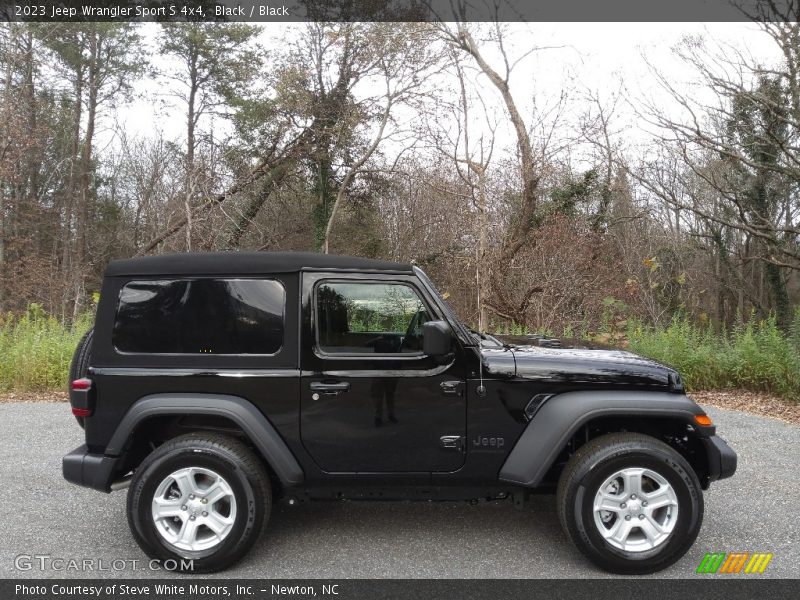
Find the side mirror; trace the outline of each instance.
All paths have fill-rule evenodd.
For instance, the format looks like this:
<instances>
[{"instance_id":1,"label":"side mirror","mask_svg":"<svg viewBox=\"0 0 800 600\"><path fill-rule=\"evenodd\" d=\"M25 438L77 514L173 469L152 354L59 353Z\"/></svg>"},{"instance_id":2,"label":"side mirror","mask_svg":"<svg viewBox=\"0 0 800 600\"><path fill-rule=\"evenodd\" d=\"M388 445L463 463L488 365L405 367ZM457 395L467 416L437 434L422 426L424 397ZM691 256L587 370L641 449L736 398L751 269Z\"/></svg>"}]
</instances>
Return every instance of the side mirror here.
<instances>
[{"instance_id":1,"label":"side mirror","mask_svg":"<svg viewBox=\"0 0 800 600\"><path fill-rule=\"evenodd\" d=\"M450 353L452 344L452 333L448 324L444 321L428 321L422 325L423 349L424 354L431 356L442 356Z\"/></svg>"}]
</instances>

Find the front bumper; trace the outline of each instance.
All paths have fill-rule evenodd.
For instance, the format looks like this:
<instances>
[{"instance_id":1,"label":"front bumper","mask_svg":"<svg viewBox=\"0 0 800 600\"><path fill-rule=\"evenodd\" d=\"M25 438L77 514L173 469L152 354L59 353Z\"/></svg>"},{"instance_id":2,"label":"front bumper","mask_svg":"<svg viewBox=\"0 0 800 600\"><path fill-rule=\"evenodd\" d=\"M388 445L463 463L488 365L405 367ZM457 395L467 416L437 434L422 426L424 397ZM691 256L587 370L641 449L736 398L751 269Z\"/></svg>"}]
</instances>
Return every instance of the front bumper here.
<instances>
[{"instance_id":1,"label":"front bumper","mask_svg":"<svg viewBox=\"0 0 800 600\"><path fill-rule=\"evenodd\" d=\"M737 455L728 445L723 439L715 435L702 439L707 453L708 465L708 482L710 482L730 477L735 473L737 466Z\"/></svg>"},{"instance_id":2,"label":"front bumper","mask_svg":"<svg viewBox=\"0 0 800 600\"><path fill-rule=\"evenodd\" d=\"M90 453L85 445L81 445L62 458L62 470L64 478L72 483L108 493L111 489L111 485L115 476L118 458L106 456L101 454Z\"/></svg>"}]
</instances>

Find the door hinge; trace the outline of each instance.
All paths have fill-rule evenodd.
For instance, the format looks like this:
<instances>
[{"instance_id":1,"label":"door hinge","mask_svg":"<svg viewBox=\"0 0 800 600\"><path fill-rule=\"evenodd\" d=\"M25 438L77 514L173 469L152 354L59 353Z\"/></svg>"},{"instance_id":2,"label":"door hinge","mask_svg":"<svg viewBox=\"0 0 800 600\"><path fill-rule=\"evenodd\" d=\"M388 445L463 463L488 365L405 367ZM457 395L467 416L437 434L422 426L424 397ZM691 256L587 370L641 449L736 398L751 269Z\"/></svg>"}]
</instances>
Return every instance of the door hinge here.
<instances>
[{"instance_id":1,"label":"door hinge","mask_svg":"<svg viewBox=\"0 0 800 600\"><path fill-rule=\"evenodd\" d=\"M464 452L465 446L465 437L463 436L450 435L440 436L440 445L442 449L449 450L453 450L461 452Z\"/></svg>"}]
</instances>

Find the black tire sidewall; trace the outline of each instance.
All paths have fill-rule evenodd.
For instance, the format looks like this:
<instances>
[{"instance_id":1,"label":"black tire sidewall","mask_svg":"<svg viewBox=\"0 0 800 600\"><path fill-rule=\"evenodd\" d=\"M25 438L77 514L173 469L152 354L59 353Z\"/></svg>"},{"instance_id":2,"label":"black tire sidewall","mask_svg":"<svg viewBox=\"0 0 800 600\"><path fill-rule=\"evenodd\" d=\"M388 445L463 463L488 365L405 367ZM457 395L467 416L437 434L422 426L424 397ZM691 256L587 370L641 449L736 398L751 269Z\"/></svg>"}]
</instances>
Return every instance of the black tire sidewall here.
<instances>
[{"instance_id":1,"label":"black tire sidewall","mask_svg":"<svg viewBox=\"0 0 800 600\"><path fill-rule=\"evenodd\" d=\"M94 328L90 328L80 339L73 356L70 366L68 390L72 381L81 378L86 377L88 373L89 364L91 357L91 349L93 338ZM85 428L85 417L75 416L78 423L82 428Z\"/></svg>"},{"instance_id":2,"label":"black tire sidewall","mask_svg":"<svg viewBox=\"0 0 800 600\"><path fill-rule=\"evenodd\" d=\"M128 497L128 514L132 529L139 543L151 558L165 561L172 558L179 566L182 560L193 560L192 571L199 572L222 569L236 561L248 550L261 528L265 514L264 503L268 500L257 496L254 486L245 472L234 460L222 453L206 448L186 447L173 449L161 456L157 457L135 478ZM156 530L151 511L151 504L158 485L170 474L184 467L196 467L207 468L221 475L231 487L236 501L237 515L233 528L221 544L205 551L195 553L177 549L168 544Z\"/></svg>"},{"instance_id":3,"label":"black tire sidewall","mask_svg":"<svg viewBox=\"0 0 800 600\"><path fill-rule=\"evenodd\" d=\"M617 573L632 574L645 574L663 569L678 560L694 542L701 526L703 510L702 494L693 471L680 464L682 459L658 448L646 448L630 449L620 448L609 453L576 474L571 491L568 495L568 525L572 528L581 549L591 560L603 568ZM673 488L678 499L678 520L668 540L652 550L643 552L627 552L610 545L601 535L594 521L593 508L594 497L601 484L614 473L628 467L638 467L650 469L665 478Z\"/></svg>"},{"instance_id":4,"label":"black tire sidewall","mask_svg":"<svg viewBox=\"0 0 800 600\"><path fill-rule=\"evenodd\" d=\"M70 382L74 380L86 376L88 371L91 354L91 349L93 338L94 328L90 328L80 339L73 356L70 368Z\"/></svg>"}]
</instances>

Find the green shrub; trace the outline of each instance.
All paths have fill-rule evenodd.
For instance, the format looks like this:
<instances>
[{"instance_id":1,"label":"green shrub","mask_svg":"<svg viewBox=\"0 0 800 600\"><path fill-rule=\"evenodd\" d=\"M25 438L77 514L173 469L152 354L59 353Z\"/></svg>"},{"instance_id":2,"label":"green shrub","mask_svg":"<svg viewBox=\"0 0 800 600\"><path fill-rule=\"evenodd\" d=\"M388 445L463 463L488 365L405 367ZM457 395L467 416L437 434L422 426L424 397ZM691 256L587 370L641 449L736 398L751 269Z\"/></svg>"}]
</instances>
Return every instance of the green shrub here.
<instances>
[{"instance_id":1,"label":"green shrub","mask_svg":"<svg viewBox=\"0 0 800 600\"><path fill-rule=\"evenodd\" d=\"M66 327L54 317L45 313L38 305L32 304L24 315L17 317L10 314L0 316L0 391L40 391L66 388L69 368L73 353L80 338L91 325L92 315L87 315L77 320L72 326Z\"/></svg>"},{"instance_id":2,"label":"green shrub","mask_svg":"<svg viewBox=\"0 0 800 600\"><path fill-rule=\"evenodd\" d=\"M495 327L495 334L500 335L505 335L522 336L527 335L531 332L526 325L518 323L514 321L503 321L502 323Z\"/></svg>"},{"instance_id":3,"label":"green shrub","mask_svg":"<svg viewBox=\"0 0 800 600\"><path fill-rule=\"evenodd\" d=\"M787 336L778 328L773 318L741 323L728 332L717 333L710 327L699 327L682 318L676 318L667 328L659 329L633 324L628 331L629 347L632 351L668 364L679 370L690 390L702 390L740 388L774 393L795 401L800 400L800 348L794 328ZM796 316L795 327L800 319Z\"/></svg>"},{"instance_id":4,"label":"green shrub","mask_svg":"<svg viewBox=\"0 0 800 600\"><path fill-rule=\"evenodd\" d=\"M796 350L800 352L800 305L798 305L795 310L794 318L790 326L790 338L793 345Z\"/></svg>"}]
</instances>

